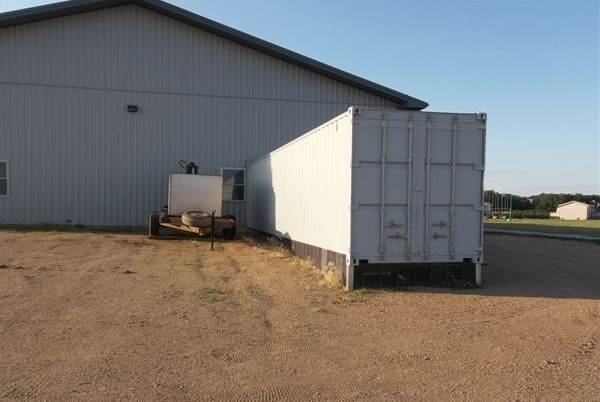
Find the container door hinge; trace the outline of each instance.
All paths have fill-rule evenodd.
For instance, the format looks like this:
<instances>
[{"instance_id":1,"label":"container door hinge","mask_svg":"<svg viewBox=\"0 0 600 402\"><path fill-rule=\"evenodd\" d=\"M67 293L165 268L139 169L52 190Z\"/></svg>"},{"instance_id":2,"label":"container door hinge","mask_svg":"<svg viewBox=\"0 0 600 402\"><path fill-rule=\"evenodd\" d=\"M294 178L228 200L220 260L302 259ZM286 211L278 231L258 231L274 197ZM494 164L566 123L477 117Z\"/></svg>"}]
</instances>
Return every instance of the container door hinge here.
<instances>
[{"instance_id":1,"label":"container door hinge","mask_svg":"<svg viewBox=\"0 0 600 402\"><path fill-rule=\"evenodd\" d=\"M385 249L385 245L381 244L379 247L378 251L379 253L379 260L383 260L384 259Z\"/></svg>"}]
</instances>

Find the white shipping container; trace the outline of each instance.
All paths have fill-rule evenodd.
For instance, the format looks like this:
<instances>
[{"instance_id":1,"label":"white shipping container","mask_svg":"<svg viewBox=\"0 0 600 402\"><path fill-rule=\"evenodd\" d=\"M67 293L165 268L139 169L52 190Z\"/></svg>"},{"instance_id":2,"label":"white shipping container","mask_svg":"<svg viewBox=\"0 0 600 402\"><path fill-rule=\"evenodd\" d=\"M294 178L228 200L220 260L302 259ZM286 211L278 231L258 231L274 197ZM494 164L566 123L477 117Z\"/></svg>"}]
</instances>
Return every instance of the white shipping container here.
<instances>
[{"instance_id":1,"label":"white shipping container","mask_svg":"<svg viewBox=\"0 0 600 402\"><path fill-rule=\"evenodd\" d=\"M483 183L485 151L486 114L467 114L350 108L348 111L248 165L247 226L274 235L290 242L295 252L312 260L325 269L335 268L342 277L347 289L354 289L354 270L359 266L388 267L392 264L407 264L431 267L432 263L472 263L476 282L480 283L483 258Z\"/></svg>"}]
</instances>

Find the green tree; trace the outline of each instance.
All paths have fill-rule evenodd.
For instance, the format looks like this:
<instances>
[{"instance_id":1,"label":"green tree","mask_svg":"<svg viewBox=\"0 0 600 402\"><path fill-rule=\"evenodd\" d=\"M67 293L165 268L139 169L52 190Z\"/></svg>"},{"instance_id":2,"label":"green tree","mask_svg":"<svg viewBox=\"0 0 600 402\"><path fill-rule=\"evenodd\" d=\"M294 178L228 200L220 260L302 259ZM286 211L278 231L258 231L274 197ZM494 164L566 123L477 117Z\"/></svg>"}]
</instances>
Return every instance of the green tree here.
<instances>
[{"instance_id":1,"label":"green tree","mask_svg":"<svg viewBox=\"0 0 600 402\"><path fill-rule=\"evenodd\" d=\"M534 204L530 198L516 195L513 195L512 204L513 210L531 210L535 209L535 208Z\"/></svg>"},{"instance_id":2,"label":"green tree","mask_svg":"<svg viewBox=\"0 0 600 402\"><path fill-rule=\"evenodd\" d=\"M554 212L559 204L571 201L579 201L595 207L600 207L600 195L595 194L587 195L579 193L574 194L556 193L542 193L534 196L524 197L512 194L512 209L515 211L531 211L531 210L547 212ZM486 190L484 193L484 200L493 204L502 197L506 197L508 195L499 193L494 190Z\"/></svg>"}]
</instances>

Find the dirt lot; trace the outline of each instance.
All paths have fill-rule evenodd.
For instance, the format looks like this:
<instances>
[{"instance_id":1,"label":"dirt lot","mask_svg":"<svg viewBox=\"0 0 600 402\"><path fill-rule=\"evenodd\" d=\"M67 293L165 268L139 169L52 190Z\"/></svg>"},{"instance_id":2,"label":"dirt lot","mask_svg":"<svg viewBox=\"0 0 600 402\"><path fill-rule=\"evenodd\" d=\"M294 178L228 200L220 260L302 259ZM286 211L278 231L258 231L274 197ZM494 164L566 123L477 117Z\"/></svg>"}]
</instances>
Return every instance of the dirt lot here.
<instances>
[{"instance_id":1,"label":"dirt lot","mask_svg":"<svg viewBox=\"0 0 600 402\"><path fill-rule=\"evenodd\" d=\"M212 253L207 242L188 239L154 240L135 234L44 232L0 232L0 400L159 400L278 401L515 400L599 401L600 380L600 244L502 235L486 235L486 265L483 270L484 286L473 290L413 288L403 291L346 292L330 287L311 266L295 259L277 247L246 237L230 243L219 243Z\"/></svg>"}]
</instances>

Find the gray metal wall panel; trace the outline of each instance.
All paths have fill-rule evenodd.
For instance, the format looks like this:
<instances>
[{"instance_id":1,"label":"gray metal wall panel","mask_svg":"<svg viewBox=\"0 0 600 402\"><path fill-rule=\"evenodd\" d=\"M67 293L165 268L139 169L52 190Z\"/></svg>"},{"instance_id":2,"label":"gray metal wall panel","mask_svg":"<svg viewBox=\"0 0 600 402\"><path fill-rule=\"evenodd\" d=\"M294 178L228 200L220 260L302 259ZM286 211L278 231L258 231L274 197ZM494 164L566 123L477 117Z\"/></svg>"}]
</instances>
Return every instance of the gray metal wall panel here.
<instances>
[{"instance_id":1,"label":"gray metal wall panel","mask_svg":"<svg viewBox=\"0 0 600 402\"><path fill-rule=\"evenodd\" d=\"M178 171L178 159L195 160L201 174L220 174L221 167L244 167L247 162L263 155L354 105L381 107L396 107L388 101L136 6L126 6L0 29L0 158L10 162L10 196L0 199L0 223L101 224L140 225L145 223L148 212L165 204L169 171ZM244 224L244 203L225 203L224 212L236 214ZM126 113L127 104L138 104L139 114Z\"/></svg>"},{"instance_id":2,"label":"gray metal wall panel","mask_svg":"<svg viewBox=\"0 0 600 402\"><path fill-rule=\"evenodd\" d=\"M248 223L249 227L306 244L312 245L344 255L349 256L351 247L350 226L351 222L352 144L352 116L349 111L310 131L294 141L249 164L247 171L248 181Z\"/></svg>"}]
</instances>

